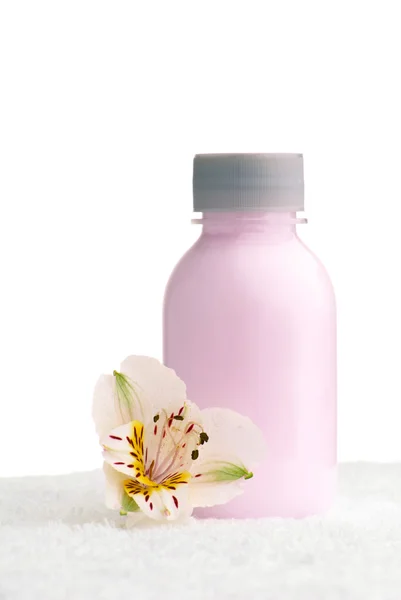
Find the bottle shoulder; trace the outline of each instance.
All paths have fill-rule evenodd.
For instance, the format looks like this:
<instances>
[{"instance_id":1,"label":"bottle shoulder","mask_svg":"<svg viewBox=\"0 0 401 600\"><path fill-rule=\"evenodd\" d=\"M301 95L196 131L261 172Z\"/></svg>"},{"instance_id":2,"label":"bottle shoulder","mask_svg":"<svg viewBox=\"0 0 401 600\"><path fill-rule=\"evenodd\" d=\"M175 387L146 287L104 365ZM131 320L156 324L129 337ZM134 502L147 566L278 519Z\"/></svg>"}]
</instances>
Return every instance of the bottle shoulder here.
<instances>
[{"instance_id":1,"label":"bottle shoulder","mask_svg":"<svg viewBox=\"0 0 401 600\"><path fill-rule=\"evenodd\" d=\"M290 238L283 241L264 242L256 239L221 240L223 239L211 240L200 237L184 254L177 263L171 275L177 276L197 268L217 270L225 267L231 263L236 263L240 268L242 261L254 261L264 266L279 264L283 261L291 261L295 264L311 264L327 273L324 264L314 251L301 239L296 234Z\"/></svg>"},{"instance_id":2,"label":"bottle shoulder","mask_svg":"<svg viewBox=\"0 0 401 600\"><path fill-rule=\"evenodd\" d=\"M263 242L256 240L247 240L241 239L228 241L215 240L211 241L200 237L187 251L178 262L171 275L166 290L166 296L171 292L188 286L195 290L200 290L206 286L212 288L226 284L230 286L238 284L253 288L271 286L295 290L308 288L319 292L323 289L325 294L334 296L332 282L324 265L318 257L298 236L294 235L289 239L279 242Z\"/></svg>"},{"instance_id":3,"label":"bottle shoulder","mask_svg":"<svg viewBox=\"0 0 401 600\"><path fill-rule=\"evenodd\" d=\"M299 248L305 261L308 262L315 267L320 276L325 277L330 285L333 287L332 281L329 273L324 263L314 251L302 240L298 237Z\"/></svg>"},{"instance_id":4,"label":"bottle shoulder","mask_svg":"<svg viewBox=\"0 0 401 600\"><path fill-rule=\"evenodd\" d=\"M196 270L197 264L200 260L202 256L202 249L199 249L200 241L199 237L187 250L178 261L174 267L167 282L165 295L167 295L170 289L176 282L189 276Z\"/></svg>"}]
</instances>

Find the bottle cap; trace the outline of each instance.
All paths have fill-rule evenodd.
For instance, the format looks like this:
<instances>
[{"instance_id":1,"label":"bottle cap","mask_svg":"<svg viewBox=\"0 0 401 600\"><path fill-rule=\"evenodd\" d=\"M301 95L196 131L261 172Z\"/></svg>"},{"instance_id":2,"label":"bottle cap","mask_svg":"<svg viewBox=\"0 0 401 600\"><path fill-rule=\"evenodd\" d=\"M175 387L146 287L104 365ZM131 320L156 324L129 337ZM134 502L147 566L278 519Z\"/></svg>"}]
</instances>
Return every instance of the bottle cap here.
<instances>
[{"instance_id":1,"label":"bottle cap","mask_svg":"<svg viewBox=\"0 0 401 600\"><path fill-rule=\"evenodd\" d=\"M275 153L269 154L197 154L194 158L193 183L193 204L195 212L216 211L246 211L259 210L296 212L304 210L303 154Z\"/></svg>"}]
</instances>

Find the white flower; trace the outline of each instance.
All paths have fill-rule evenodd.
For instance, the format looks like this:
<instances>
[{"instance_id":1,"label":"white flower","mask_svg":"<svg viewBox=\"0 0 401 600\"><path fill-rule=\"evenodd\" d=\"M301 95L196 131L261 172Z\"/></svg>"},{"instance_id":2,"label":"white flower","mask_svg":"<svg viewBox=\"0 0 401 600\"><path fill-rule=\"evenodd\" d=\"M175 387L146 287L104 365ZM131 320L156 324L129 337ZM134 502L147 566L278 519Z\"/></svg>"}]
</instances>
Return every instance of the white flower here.
<instances>
[{"instance_id":1,"label":"white flower","mask_svg":"<svg viewBox=\"0 0 401 600\"><path fill-rule=\"evenodd\" d=\"M159 520L172 520L190 515L194 507L202 507L225 503L242 492L244 480L251 478L253 469L264 453L265 445L261 431L248 418L228 409L211 408L202 411L186 398L186 387L174 372L155 359L141 356L130 356L123 362L119 372L101 376L95 388L93 407L93 416L104 452L106 483L106 503L108 507L139 516Z\"/></svg>"}]
</instances>

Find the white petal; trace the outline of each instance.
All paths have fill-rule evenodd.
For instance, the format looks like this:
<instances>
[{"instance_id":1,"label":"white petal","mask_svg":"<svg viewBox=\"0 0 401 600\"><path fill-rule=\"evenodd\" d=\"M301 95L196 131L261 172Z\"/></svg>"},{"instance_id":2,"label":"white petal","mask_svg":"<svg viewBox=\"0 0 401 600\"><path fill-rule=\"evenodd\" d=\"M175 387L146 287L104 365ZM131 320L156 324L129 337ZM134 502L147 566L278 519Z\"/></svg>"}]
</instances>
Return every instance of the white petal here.
<instances>
[{"instance_id":1,"label":"white petal","mask_svg":"<svg viewBox=\"0 0 401 600\"><path fill-rule=\"evenodd\" d=\"M122 498L124 494L124 482L127 478L127 476L117 471L105 462L103 466L105 477L105 499L107 507L114 510L121 510Z\"/></svg>"},{"instance_id":2,"label":"white petal","mask_svg":"<svg viewBox=\"0 0 401 600\"><path fill-rule=\"evenodd\" d=\"M191 470L192 478L190 484L190 502L195 507L223 504L242 493L247 478L251 478L253 470L257 474L256 465L263 459L266 449L264 438L259 428L248 418L228 409L207 409L202 412L203 426L210 439L199 448L199 457L193 464Z\"/></svg>"},{"instance_id":3,"label":"white petal","mask_svg":"<svg viewBox=\"0 0 401 600\"><path fill-rule=\"evenodd\" d=\"M190 504L194 507L209 507L217 505L225 504L238 495L243 493L243 485L242 480L231 482L209 483L198 483L194 484L194 480L192 480L189 486L189 498Z\"/></svg>"},{"instance_id":4,"label":"white petal","mask_svg":"<svg viewBox=\"0 0 401 600\"><path fill-rule=\"evenodd\" d=\"M148 412L144 418L147 423L159 410L164 409L167 413L178 412L181 406L183 406L186 400L186 387L184 383L176 374L173 370L166 367L156 359L144 356L130 356L123 361L120 367L120 372L129 377L142 404Z\"/></svg>"},{"instance_id":5,"label":"white petal","mask_svg":"<svg viewBox=\"0 0 401 600\"><path fill-rule=\"evenodd\" d=\"M196 470L204 462L213 460L229 462L243 466L247 471L252 471L255 467L264 457L266 450L266 445L264 437L260 429L249 418L229 409L212 408L201 411L204 429L210 440L199 448L199 458L196 465Z\"/></svg>"},{"instance_id":6,"label":"white petal","mask_svg":"<svg viewBox=\"0 0 401 600\"><path fill-rule=\"evenodd\" d=\"M148 450L146 464L148 470L152 463L152 475L155 480L160 481L172 473L188 470L192 463L191 455L193 450L197 447L202 426L199 408L194 403L187 402L177 413L167 413L163 411L157 414L157 421L152 420L145 429L145 444Z\"/></svg>"},{"instance_id":7,"label":"white petal","mask_svg":"<svg viewBox=\"0 0 401 600\"><path fill-rule=\"evenodd\" d=\"M179 411L186 401L186 386L173 370L166 367L157 360L153 358L142 356L130 356L121 363L120 372L115 375L101 375L95 387L92 412L97 433L102 437L115 428L130 421L137 420L147 423L159 410L163 409L170 413Z\"/></svg>"},{"instance_id":8,"label":"white petal","mask_svg":"<svg viewBox=\"0 0 401 600\"><path fill-rule=\"evenodd\" d=\"M144 425L136 420L125 425L120 426L113 430L101 440L104 450L103 454L104 460L108 463L116 470L130 477L145 481L144 454Z\"/></svg>"},{"instance_id":9,"label":"white petal","mask_svg":"<svg viewBox=\"0 0 401 600\"><path fill-rule=\"evenodd\" d=\"M140 396L137 391L136 387L128 376L120 372L114 371L113 374L115 380L116 400L117 413L120 415L123 423L135 420L143 422L145 418L145 411L143 403Z\"/></svg>"},{"instance_id":10,"label":"white petal","mask_svg":"<svg viewBox=\"0 0 401 600\"><path fill-rule=\"evenodd\" d=\"M100 438L104 436L113 429L124 423L122 416L118 410L116 401L115 378L111 375L102 375L98 380L95 387L93 398L92 414L95 424L96 430Z\"/></svg>"},{"instance_id":11,"label":"white petal","mask_svg":"<svg viewBox=\"0 0 401 600\"><path fill-rule=\"evenodd\" d=\"M189 502L188 485L177 485L175 490L166 489L165 487L159 488L151 492L150 495L144 494L135 494L133 497L144 514L152 519L160 521L172 521L190 516L192 512L192 507Z\"/></svg>"},{"instance_id":12,"label":"white petal","mask_svg":"<svg viewBox=\"0 0 401 600\"><path fill-rule=\"evenodd\" d=\"M123 508L123 495L127 497L124 488L124 482L127 481L127 477L123 474L118 472L105 462L103 468L105 476L105 502L107 507L116 511L121 511ZM136 524L141 520L145 518L145 515L139 510L134 512L132 511L128 512L126 516L130 525Z\"/></svg>"}]
</instances>

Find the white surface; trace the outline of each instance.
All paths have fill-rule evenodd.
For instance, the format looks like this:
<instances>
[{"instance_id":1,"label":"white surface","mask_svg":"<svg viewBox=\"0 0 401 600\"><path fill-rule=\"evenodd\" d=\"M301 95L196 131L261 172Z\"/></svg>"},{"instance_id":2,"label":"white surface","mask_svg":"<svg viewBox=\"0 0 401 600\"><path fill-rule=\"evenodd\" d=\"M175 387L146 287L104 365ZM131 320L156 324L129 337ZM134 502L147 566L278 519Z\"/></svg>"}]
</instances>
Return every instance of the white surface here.
<instances>
[{"instance_id":1,"label":"white surface","mask_svg":"<svg viewBox=\"0 0 401 600\"><path fill-rule=\"evenodd\" d=\"M94 469L101 463L90 416L91 391L100 372L111 372L125 356L137 352L161 357L161 304L164 285L174 264L199 233L199 227L190 226L192 157L195 152L304 152L308 225L299 227L303 238L326 264L337 290L339 319L339 453L341 460L401 460L399 349L401 334L400 237L401 217L401 113L399 3L394 0L340 0L336 2L273 0L167 1L44 0L0 2L0 240L1 282L0 339L1 390L0 417L0 475L52 473ZM25 444L15 444L15 426ZM12 460L4 459L9 447L13 448Z\"/></svg>"},{"instance_id":2,"label":"white surface","mask_svg":"<svg viewBox=\"0 0 401 600\"><path fill-rule=\"evenodd\" d=\"M340 467L340 491L337 505L327 517L301 520L213 521L192 521L188 525L126 529L121 518L102 506L102 477L100 472L95 472L43 478L0 479L0 513L1 533L0 556L0 600L93 600L111 600L124 597L133 597L142 599L235 600L399 600L401 585L401 465L347 464Z\"/></svg>"}]
</instances>

